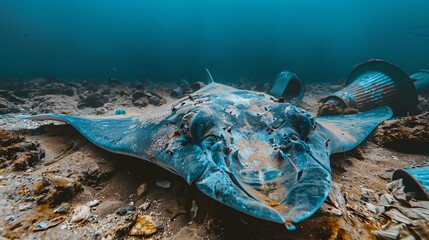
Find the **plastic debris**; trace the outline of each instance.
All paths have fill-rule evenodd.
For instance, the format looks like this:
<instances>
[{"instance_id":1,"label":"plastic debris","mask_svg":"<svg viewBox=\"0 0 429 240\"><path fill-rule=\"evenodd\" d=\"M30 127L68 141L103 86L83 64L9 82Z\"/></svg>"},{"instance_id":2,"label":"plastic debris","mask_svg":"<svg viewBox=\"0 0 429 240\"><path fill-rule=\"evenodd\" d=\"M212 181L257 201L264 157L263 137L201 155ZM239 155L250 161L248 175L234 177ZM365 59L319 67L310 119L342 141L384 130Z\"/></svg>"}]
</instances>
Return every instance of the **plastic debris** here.
<instances>
[{"instance_id":1,"label":"plastic debris","mask_svg":"<svg viewBox=\"0 0 429 240\"><path fill-rule=\"evenodd\" d=\"M122 115L126 114L126 111L123 109L118 109L116 110L115 111L115 115Z\"/></svg>"},{"instance_id":2,"label":"plastic debris","mask_svg":"<svg viewBox=\"0 0 429 240\"><path fill-rule=\"evenodd\" d=\"M206 85L202 82L194 82L196 83L192 83L190 86L190 87L193 91L193 92L197 91L205 86Z\"/></svg>"},{"instance_id":3,"label":"plastic debris","mask_svg":"<svg viewBox=\"0 0 429 240\"><path fill-rule=\"evenodd\" d=\"M395 180L387 185L388 193L384 193L380 198L378 204L383 206L380 217L388 222L382 226L380 230L375 230L371 232L379 239L387 239L391 240L396 239L429 239L429 232L427 231L429 228L429 202L425 201L409 201L406 197L404 190L404 185L402 184L402 180Z\"/></svg>"},{"instance_id":4,"label":"plastic debris","mask_svg":"<svg viewBox=\"0 0 429 240\"><path fill-rule=\"evenodd\" d=\"M99 205L100 201L98 200L93 200L85 204L89 207L94 207L98 205Z\"/></svg>"},{"instance_id":5,"label":"plastic debris","mask_svg":"<svg viewBox=\"0 0 429 240\"><path fill-rule=\"evenodd\" d=\"M157 180L156 182L156 186L157 186L164 189L168 189L172 186L171 185L170 181L166 180Z\"/></svg>"},{"instance_id":6,"label":"plastic debris","mask_svg":"<svg viewBox=\"0 0 429 240\"><path fill-rule=\"evenodd\" d=\"M420 70L410 75L410 77L414 82L416 89L418 93L427 92L429 92L429 70Z\"/></svg>"},{"instance_id":7,"label":"plastic debris","mask_svg":"<svg viewBox=\"0 0 429 240\"><path fill-rule=\"evenodd\" d=\"M173 89L170 94L171 97L175 98L179 98L183 96L183 92L181 87L176 87L178 88Z\"/></svg>"},{"instance_id":8,"label":"plastic debris","mask_svg":"<svg viewBox=\"0 0 429 240\"><path fill-rule=\"evenodd\" d=\"M405 187L403 191L413 193L414 198L421 200L429 201L429 166L417 168L400 169L395 171L392 178L394 180L402 179L402 182Z\"/></svg>"},{"instance_id":9,"label":"plastic debris","mask_svg":"<svg viewBox=\"0 0 429 240\"><path fill-rule=\"evenodd\" d=\"M305 92L305 85L303 80L296 74L292 72L288 71L282 71L277 77L269 91L269 94L278 98L280 98L287 102L289 102L294 105L299 104L302 100L304 96Z\"/></svg>"}]
</instances>

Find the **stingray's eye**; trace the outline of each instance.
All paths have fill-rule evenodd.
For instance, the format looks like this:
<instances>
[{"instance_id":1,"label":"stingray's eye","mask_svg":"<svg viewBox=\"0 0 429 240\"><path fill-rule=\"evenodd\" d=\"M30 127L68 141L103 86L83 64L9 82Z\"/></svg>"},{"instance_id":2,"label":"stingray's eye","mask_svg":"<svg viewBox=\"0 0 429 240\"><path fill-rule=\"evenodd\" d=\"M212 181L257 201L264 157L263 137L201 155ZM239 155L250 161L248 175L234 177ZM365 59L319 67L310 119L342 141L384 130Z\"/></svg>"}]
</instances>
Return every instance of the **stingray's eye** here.
<instances>
[{"instance_id":1,"label":"stingray's eye","mask_svg":"<svg viewBox=\"0 0 429 240\"><path fill-rule=\"evenodd\" d=\"M196 113L194 112L190 112L186 114L185 114L182 118L179 124L179 127L182 133L187 139L191 139L190 130L190 126L193 118Z\"/></svg>"},{"instance_id":2,"label":"stingray's eye","mask_svg":"<svg viewBox=\"0 0 429 240\"><path fill-rule=\"evenodd\" d=\"M181 120L179 126L183 135L189 140L195 143L199 143L204 140L204 138L210 135L210 131L213 126L213 122L210 116L204 111L200 109L195 109L190 112L184 115Z\"/></svg>"},{"instance_id":3,"label":"stingray's eye","mask_svg":"<svg viewBox=\"0 0 429 240\"><path fill-rule=\"evenodd\" d=\"M308 113L304 111L299 111L298 109L294 108L289 108L285 113L287 117L291 122L293 127L295 128L301 139L305 139L308 135L314 128L314 124L315 124L313 117Z\"/></svg>"}]
</instances>

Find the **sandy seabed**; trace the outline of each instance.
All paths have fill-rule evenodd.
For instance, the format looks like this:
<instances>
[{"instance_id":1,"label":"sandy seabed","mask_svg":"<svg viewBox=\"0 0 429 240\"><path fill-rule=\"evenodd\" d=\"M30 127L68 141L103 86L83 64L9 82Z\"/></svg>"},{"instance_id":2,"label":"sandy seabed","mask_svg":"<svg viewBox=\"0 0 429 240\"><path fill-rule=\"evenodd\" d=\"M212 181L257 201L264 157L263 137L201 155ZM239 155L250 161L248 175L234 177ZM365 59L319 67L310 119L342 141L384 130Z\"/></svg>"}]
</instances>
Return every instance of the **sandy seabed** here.
<instances>
[{"instance_id":1,"label":"sandy seabed","mask_svg":"<svg viewBox=\"0 0 429 240\"><path fill-rule=\"evenodd\" d=\"M334 189L320 210L309 219L297 224L296 231L287 231L285 226L253 218L216 202L198 191L195 186L188 186L184 180L155 165L133 158L107 152L90 143L69 126L57 123L25 121L5 117L0 119L0 127L13 132L7 138L19 145L13 157L21 162L3 160L0 170L0 235L5 239L163 239L167 238L176 239L375 239L372 230L381 229L386 220L368 206L375 205L377 196L385 192L393 173L397 169L429 165L429 157L425 154L402 153L378 146L371 135L356 151L331 156L331 164ZM124 109L128 116L143 114L156 110L157 105L172 104L175 100L170 97L167 88L142 86L141 90L116 83L90 90L79 84L54 86L52 91L23 97L12 95L22 99L30 99L10 106L13 114L54 112L97 117L113 116L117 109ZM299 106L315 115L319 105L319 99L341 88L337 85L326 84L320 85L307 85L307 94ZM55 91L66 87L73 90L59 95ZM22 158L28 152L32 153L31 157ZM102 101L95 105L90 101ZM9 133L3 132L3 138ZM25 131L21 128L31 128Z\"/></svg>"}]
</instances>

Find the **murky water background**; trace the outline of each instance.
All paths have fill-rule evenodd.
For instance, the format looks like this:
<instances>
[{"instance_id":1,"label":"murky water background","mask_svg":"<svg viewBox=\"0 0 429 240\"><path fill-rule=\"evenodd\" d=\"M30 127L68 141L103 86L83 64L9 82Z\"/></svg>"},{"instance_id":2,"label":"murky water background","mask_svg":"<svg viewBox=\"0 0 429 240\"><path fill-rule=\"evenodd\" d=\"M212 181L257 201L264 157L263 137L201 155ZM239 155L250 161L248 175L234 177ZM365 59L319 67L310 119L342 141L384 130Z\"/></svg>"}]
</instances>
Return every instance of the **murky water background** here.
<instances>
[{"instance_id":1,"label":"murky water background","mask_svg":"<svg viewBox=\"0 0 429 240\"><path fill-rule=\"evenodd\" d=\"M245 80L256 81L270 81L282 70L288 69L298 73L308 82L337 81L347 76L353 65L371 58L381 58L399 65L409 72L429 67L429 2L424 0L401 1L397 0L326 1L312 0L273 1L183 0L132 0L128 1L106 0L87 1L83 0L66 1L50 0L39 1L27 0L2 0L0 4L0 78L29 79L39 76L51 76L58 79L77 80L104 80L111 76L126 81L150 79L156 81L178 81L183 78L193 81L204 79L206 66L210 69L218 82Z\"/></svg>"}]
</instances>

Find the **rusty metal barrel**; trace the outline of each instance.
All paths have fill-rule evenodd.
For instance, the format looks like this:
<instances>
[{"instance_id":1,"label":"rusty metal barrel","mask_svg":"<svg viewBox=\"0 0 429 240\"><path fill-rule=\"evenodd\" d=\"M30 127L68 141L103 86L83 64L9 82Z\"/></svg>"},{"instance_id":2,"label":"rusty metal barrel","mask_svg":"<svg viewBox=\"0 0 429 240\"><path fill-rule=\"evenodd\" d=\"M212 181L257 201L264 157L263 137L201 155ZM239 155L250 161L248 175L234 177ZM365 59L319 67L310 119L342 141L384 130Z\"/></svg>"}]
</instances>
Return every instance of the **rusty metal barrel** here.
<instances>
[{"instance_id":1,"label":"rusty metal barrel","mask_svg":"<svg viewBox=\"0 0 429 240\"><path fill-rule=\"evenodd\" d=\"M345 87L325 98L322 102L333 104L343 108L347 107L357 109L360 111L364 111L381 106L390 106L396 115L405 115L416 110L417 104L417 92L412 80L402 69L395 65L386 61L377 59L373 59L356 66L349 75L345 83Z\"/></svg>"},{"instance_id":2,"label":"rusty metal barrel","mask_svg":"<svg viewBox=\"0 0 429 240\"><path fill-rule=\"evenodd\" d=\"M300 103L304 97L305 91L305 84L303 80L295 73L288 71L284 71L279 74L269 90L269 94L276 97L281 98L288 102L295 105Z\"/></svg>"},{"instance_id":3,"label":"rusty metal barrel","mask_svg":"<svg viewBox=\"0 0 429 240\"><path fill-rule=\"evenodd\" d=\"M429 70L420 70L410 75L410 77L414 82L416 89L418 93L425 92L429 92Z\"/></svg>"}]
</instances>

